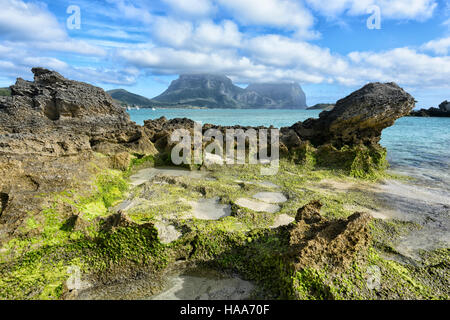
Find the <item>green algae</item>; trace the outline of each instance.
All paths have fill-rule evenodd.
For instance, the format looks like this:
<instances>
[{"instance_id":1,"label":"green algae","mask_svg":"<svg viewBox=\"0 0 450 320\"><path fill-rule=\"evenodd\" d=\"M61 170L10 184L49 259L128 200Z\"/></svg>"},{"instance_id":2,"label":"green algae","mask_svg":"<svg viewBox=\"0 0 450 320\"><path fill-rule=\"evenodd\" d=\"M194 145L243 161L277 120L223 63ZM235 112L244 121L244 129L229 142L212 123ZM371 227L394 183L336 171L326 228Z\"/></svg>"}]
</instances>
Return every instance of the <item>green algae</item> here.
<instances>
[{"instance_id":1,"label":"green algae","mask_svg":"<svg viewBox=\"0 0 450 320\"><path fill-rule=\"evenodd\" d=\"M396 253L391 242L392 235L401 236L419 227L407 223L375 220L371 229L374 241L366 259L355 258L352 267L337 274L329 270L302 269L296 271L287 255L289 244L284 227L272 230L267 228L276 216L283 213L294 216L298 208L313 200L320 200L324 203L323 214L329 218L345 218L353 213L347 205L375 207L376 201L362 189L343 192L332 192L318 189L316 184L328 179L357 183L370 181L382 177L383 157L380 150L379 156L363 150L346 169L338 166L332 170L323 168L324 163L313 150L309 150L309 159L300 165L295 161L282 160L278 175L271 177L260 177L260 166L225 166L210 172L216 180L200 181L181 177L168 184L146 186L145 193L151 203L130 210L129 215L136 225L105 230L101 219L111 215L110 208L126 199L129 190L125 178L136 168L155 165L155 158L136 158L127 172L109 170L97 172L89 194L80 195L75 189L54 196L54 203L38 215L29 217L25 222L24 237L18 237L2 247L0 255L0 299L59 299L64 295L63 284L68 278L67 267L78 266L84 275L106 282L113 281L116 275L131 275L138 270L158 274L178 259L209 265L221 270L230 270L258 284L266 297L278 299L389 299L407 298L418 299L449 299L444 282L437 285L432 276L427 276L426 272L448 273L448 250L422 254L429 262L422 268L407 266L383 257L384 253ZM235 206L234 201L241 197L251 197L255 192L268 189L248 182L269 181L279 186L289 199L277 214L263 214ZM233 216L214 221L202 221L182 216L190 211L190 206L179 199L197 199L219 197L222 203L233 205ZM168 245L161 244L156 230L150 223L162 218L174 220L183 231L183 237ZM370 266L378 266L382 275L382 287L378 290L367 289L367 271ZM65 206L71 207L88 226L81 229L74 228L69 216L61 210ZM369 160L376 164L376 172L364 166ZM354 156L355 150L344 152ZM138 193L144 191L140 188L132 191Z\"/></svg>"}]
</instances>

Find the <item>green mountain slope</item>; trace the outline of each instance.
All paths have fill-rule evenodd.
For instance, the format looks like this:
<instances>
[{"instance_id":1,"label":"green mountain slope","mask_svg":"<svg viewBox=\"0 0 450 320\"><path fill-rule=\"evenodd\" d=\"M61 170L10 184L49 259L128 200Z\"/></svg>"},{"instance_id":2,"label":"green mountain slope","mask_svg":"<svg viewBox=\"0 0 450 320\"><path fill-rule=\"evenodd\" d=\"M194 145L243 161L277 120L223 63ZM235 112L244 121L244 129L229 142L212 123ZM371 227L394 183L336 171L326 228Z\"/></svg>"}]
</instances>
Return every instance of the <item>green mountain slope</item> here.
<instances>
[{"instance_id":1,"label":"green mountain slope","mask_svg":"<svg viewBox=\"0 0 450 320\"><path fill-rule=\"evenodd\" d=\"M9 88L0 88L0 96L10 96L11 94L11 92Z\"/></svg>"},{"instance_id":2,"label":"green mountain slope","mask_svg":"<svg viewBox=\"0 0 450 320\"><path fill-rule=\"evenodd\" d=\"M106 92L111 95L112 98L116 100L120 103L124 105L132 106L149 107L153 107L155 104L152 100L147 98L127 91L123 89L117 89L115 90L111 90Z\"/></svg>"}]
</instances>

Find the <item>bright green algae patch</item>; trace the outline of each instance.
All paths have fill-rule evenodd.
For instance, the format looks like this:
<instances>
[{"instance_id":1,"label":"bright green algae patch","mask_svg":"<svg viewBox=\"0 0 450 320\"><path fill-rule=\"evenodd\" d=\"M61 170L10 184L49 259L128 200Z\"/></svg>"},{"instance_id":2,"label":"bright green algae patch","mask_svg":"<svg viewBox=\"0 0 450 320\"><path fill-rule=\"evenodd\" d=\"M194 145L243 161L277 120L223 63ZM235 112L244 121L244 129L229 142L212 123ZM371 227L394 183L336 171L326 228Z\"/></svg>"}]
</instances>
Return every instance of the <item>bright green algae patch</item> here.
<instances>
[{"instance_id":1,"label":"bright green algae patch","mask_svg":"<svg viewBox=\"0 0 450 320\"><path fill-rule=\"evenodd\" d=\"M0 252L0 299L61 299L65 291L64 284L69 279L68 268L77 266L85 277L96 285L108 284L116 279L132 278L139 272L160 275L176 261L185 261L236 273L258 284L257 297L284 299L388 299L408 298L415 299L448 298L448 289L442 281L448 273L449 251L445 249L435 252L424 252L426 263L422 266L410 266L391 260L389 255L395 254L392 242L394 238L419 227L413 224L376 220L372 226L373 244L371 249L355 259L353 266L339 273L311 268L296 270L288 253L289 243L287 227L269 228L277 215L286 214L294 217L298 209L313 200L320 200L324 205L321 213L328 218L346 218L353 213L352 207L376 207L378 202L363 190L374 179L388 176L382 171L384 155L363 149L349 166L324 169L324 159L331 159L333 152L353 153L357 151L321 150L321 157L315 151L303 165L298 160L282 161L277 176L261 177L259 166L234 166L211 169L210 178L199 180L182 177L160 180L161 184L147 183L130 191L125 179L139 168L156 164L153 157L132 159L132 168L125 172L110 170L98 171L89 192L72 190L53 196L53 203L38 215L29 217L22 228L23 234L3 246ZM270 182L280 187L280 191L289 198L276 214L260 213L236 206L235 202L238 198L249 197L260 191L269 191L271 187L258 186L257 182ZM191 205L179 199L193 200L218 197L221 203L232 205L232 216L215 221L203 221L187 216ZM143 203L127 212L131 220L128 226L110 226L107 220L115 214L112 208L124 200L143 196ZM153 224L161 219L171 221L184 235L169 245L163 245ZM376 290L367 289L367 274L375 265L381 272L382 286ZM361 186L341 192L320 187L322 181L334 181ZM377 163L375 171L365 166L368 158ZM78 216L67 214L67 206ZM441 276L433 278L433 272Z\"/></svg>"}]
</instances>

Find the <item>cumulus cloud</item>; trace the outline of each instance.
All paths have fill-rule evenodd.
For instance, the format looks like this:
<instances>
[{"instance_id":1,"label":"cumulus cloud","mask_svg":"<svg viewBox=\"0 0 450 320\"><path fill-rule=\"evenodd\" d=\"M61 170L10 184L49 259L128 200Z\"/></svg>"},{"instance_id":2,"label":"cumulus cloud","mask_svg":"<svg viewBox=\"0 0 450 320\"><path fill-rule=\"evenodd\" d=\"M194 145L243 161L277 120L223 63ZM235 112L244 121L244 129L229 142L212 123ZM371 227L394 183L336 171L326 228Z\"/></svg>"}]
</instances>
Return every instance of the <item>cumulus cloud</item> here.
<instances>
[{"instance_id":1,"label":"cumulus cloud","mask_svg":"<svg viewBox=\"0 0 450 320\"><path fill-rule=\"evenodd\" d=\"M27 3L17 0L0 0L0 33L3 38L19 41L24 40L38 40L42 41L49 40L63 40L66 36L65 32L62 30L55 17L47 11L45 7L32 3Z\"/></svg>"},{"instance_id":2,"label":"cumulus cloud","mask_svg":"<svg viewBox=\"0 0 450 320\"><path fill-rule=\"evenodd\" d=\"M105 51L98 47L91 45L87 42L82 40L74 40L69 37L63 26L60 25L54 15L49 12L45 6L34 3L26 3L20 0L0 0L0 37L5 42L9 42L11 47L13 42L17 47L23 47L55 51L68 52L89 55L106 55Z\"/></svg>"},{"instance_id":3,"label":"cumulus cloud","mask_svg":"<svg viewBox=\"0 0 450 320\"><path fill-rule=\"evenodd\" d=\"M313 0L305 0L315 10L329 17L335 17L346 13L350 15L363 15L368 13L368 8L375 5L380 7L383 18L392 19L396 19L425 20L431 18L438 4L436 0L335 0L331 1Z\"/></svg>"},{"instance_id":4,"label":"cumulus cloud","mask_svg":"<svg viewBox=\"0 0 450 320\"><path fill-rule=\"evenodd\" d=\"M163 2L167 3L172 9L174 11L181 14L191 16L205 16L211 14L215 9L215 8L211 1L207 0L163 0Z\"/></svg>"},{"instance_id":5,"label":"cumulus cloud","mask_svg":"<svg viewBox=\"0 0 450 320\"><path fill-rule=\"evenodd\" d=\"M450 43L449 38L434 40L416 48L399 48L381 52L357 51L344 55L309 41L318 35L314 28L315 19L311 12L331 17L343 15L366 15L368 6L379 5L384 18L422 20L430 18L436 7L436 0L339 0L333 1L301 0L164 0L159 2L158 10L151 11L154 2L119 0L107 0L112 11L104 14L117 24L107 28L93 25L93 29L83 30L82 34L88 38L71 38L45 6L19 0L0 0L0 5L7 10L0 11L0 74L5 75L18 75L29 74L30 67L38 65L56 70L67 76L84 81L115 84L133 84L142 75L170 75L202 72L226 74L236 81L242 83L266 81L297 81L303 83L335 83L350 86L361 85L370 81L396 81L401 85L427 88L449 86L450 68L448 53ZM139 30L122 30L122 18L132 22ZM79 59L78 54L86 55Z\"/></svg>"},{"instance_id":6,"label":"cumulus cloud","mask_svg":"<svg viewBox=\"0 0 450 320\"><path fill-rule=\"evenodd\" d=\"M205 72L226 74L241 83L267 81L297 81L303 83L334 83L353 86L375 81L388 82L395 81L402 85L425 88L442 87L448 87L450 75L450 57L433 57L410 48L399 48L382 52L363 52L356 51L344 56L333 53L328 49L299 40L292 39L277 35L265 35L246 39L240 48L219 49L211 51L201 51L194 48L171 48L167 47L135 48L121 49L116 52L119 59L137 68L157 74L175 74Z\"/></svg>"},{"instance_id":7,"label":"cumulus cloud","mask_svg":"<svg viewBox=\"0 0 450 320\"><path fill-rule=\"evenodd\" d=\"M449 53L450 47L450 37L440 39L436 40L432 40L428 42L421 47L422 50L431 51L439 55L446 55Z\"/></svg>"},{"instance_id":8,"label":"cumulus cloud","mask_svg":"<svg viewBox=\"0 0 450 320\"><path fill-rule=\"evenodd\" d=\"M312 38L317 37L317 33L312 28L314 24L314 17L303 5L301 1L287 0L216 0L222 7L231 11L233 15L238 21L244 25L254 25L274 27L288 29L296 32L298 36L306 38Z\"/></svg>"},{"instance_id":9,"label":"cumulus cloud","mask_svg":"<svg viewBox=\"0 0 450 320\"><path fill-rule=\"evenodd\" d=\"M196 48L203 51L220 48L229 47L237 47L241 45L243 35L240 32L238 27L234 22L227 20L221 22L217 24L210 20L203 20L195 24L192 22L184 20L179 20L169 17L158 17L153 25L153 34L160 44L167 45L176 48Z\"/></svg>"},{"instance_id":10,"label":"cumulus cloud","mask_svg":"<svg viewBox=\"0 0 450 320\"><path fill-rule=\"evenodd\" d=\"M450 57L446 56L442 57L434 57L418 52L413 49L404 47L378 53L372 52L353 52L348 55L353 65L353 75L356 81L394 81L403 85L414 86L423 88L428 87L449 87L450 69Z\"/></svg>"}]
</instances>

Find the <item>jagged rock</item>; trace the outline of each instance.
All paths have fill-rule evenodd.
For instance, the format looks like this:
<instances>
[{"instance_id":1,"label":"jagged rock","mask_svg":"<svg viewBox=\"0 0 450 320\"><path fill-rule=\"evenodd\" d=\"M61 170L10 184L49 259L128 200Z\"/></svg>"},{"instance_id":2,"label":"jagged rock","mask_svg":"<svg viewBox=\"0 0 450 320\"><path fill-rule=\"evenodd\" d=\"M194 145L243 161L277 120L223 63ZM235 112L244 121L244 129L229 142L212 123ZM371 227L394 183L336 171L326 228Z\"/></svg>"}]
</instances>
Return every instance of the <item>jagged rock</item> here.
<instances>
[{"instance_id":1,"label":"jagged rock","mask_svg":"<svg viewBox=\"0 0 450 320\"><path fill-rule=\"evenodd\" d=\"M34 82L18 79L15 85L11 87L11 97L0 100L0 133L3 133L0 149L0 153L34 153L40 155L45 154L59 156L79 153L84 150L93 150L108 154L129 150L137 153L148 154L155 154L156 150L147 137L143 128L130 121L128 114L113 101L111 97L101 89L84 83L68 80L55 72L40 68L33 68Z\"/></svg>"},{"instance_id":2,"label":"jagged rock","mask_svg":"<svg viewBox=\"0 0 450 320\"><path fill-rule=\"evenodd\" d=\"M85 83L68 80L58 73L40 68L33 68L34 82L19 79L11 88L11 96L0 98L0 193L8 195L8 205L1 205L0 228L0 241L5 237L12 236L27 215L31 213L38 214L44 205L48 205L47 200L39 195L60 192L82 185L87 189L91 187L90 182L94 173L90 164L94 163L99 167L107 167L111 165L108 157L102 160L94 156L96 151L115 158L115 166L124 170L128 160L122 155L132 153L151 155L158 153L143 128L130 121L128 114L113 101L111 97L101 89Z\"/></svg>"},{"instance_id":3,"label":"jagged rock","mask_svg":"<svg viewBox=\"0 0 450 320\"><path fill-rule=\"evenodd\" d=\"M369 145L377 144L380 141L382 130L393 125L398 118L408 115L415 106L415 99L396 84L392 83L380 84L382 83L372 83L367 85L343 99L337 102L336 107L331 111L325 111L321 113L319 119L309 119L304 122L300 122L292 126L302 140L308 140L315 146L331 144L337 147L341 147L345 145L351 146L360 144Z\"/></svg>"},{"instance_id":4,"label":"jagged rock","mask_svg":"<svg viewBox=\"0 0 450 320\"><path fill-rule=\"evenodd\" d=\"M370 238L369 224L373 217L366 213L355 213L347 219L329 220L320 215L320 210L322 206L320 202L314 201L299 209L296 218L297 223L290 229L290 250L292 255L296 257L296 269L311 268L318 270L326 268L335 270L348 268L355 259L356 254L369 246Z\"/></svg>"},{"instance_id":5,"label":"jagged rock","mask_svg":"<svg viewBox=\"0 0 450 320\"><path fill-rule=\"evenodd\" d=\"M125 171L129 168L131 161L131 157L129 153L127 152L121 152L123 153L118 153L111 156L111 164L112 168L120 170Z\"/></svg>"}]
</instances>

